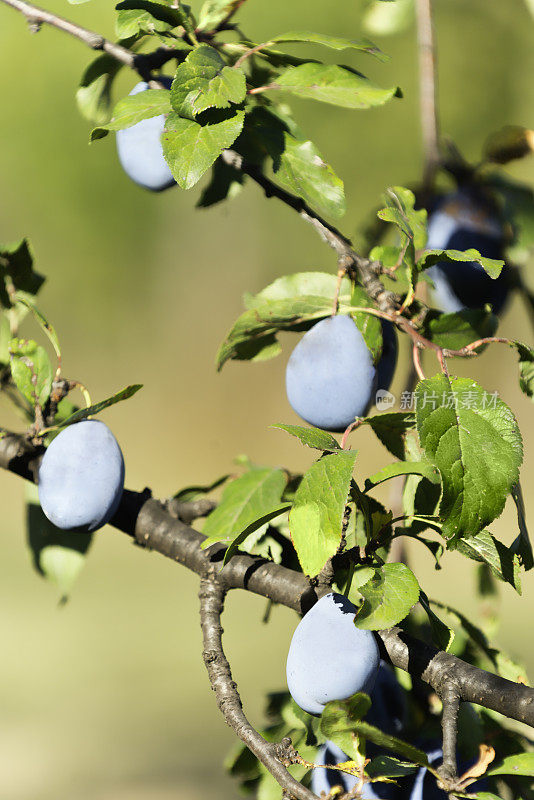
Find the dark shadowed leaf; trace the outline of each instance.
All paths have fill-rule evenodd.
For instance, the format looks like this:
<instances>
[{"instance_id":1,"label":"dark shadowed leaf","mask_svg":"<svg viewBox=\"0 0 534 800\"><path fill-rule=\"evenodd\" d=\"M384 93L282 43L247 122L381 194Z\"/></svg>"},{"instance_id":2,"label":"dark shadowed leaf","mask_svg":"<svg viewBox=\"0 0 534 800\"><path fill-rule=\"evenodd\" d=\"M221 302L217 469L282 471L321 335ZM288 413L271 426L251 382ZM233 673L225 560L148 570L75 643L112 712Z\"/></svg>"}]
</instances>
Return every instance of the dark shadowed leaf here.
<instances>
[{"instance_id":1,"label":"dark shadowed leaf","mask_svg":"<svg viewBox=\"0 0 534 800\"><path fill-rule=\"evenodd\" d=\"M520 595L521 589L519 563L519 557L508 547L491 535L489 531L484 530L475 535L458 541L456 548L459 552L471 559L488 565L495 576L501 580L510 583Z\"/></svg>"}]
</instances>

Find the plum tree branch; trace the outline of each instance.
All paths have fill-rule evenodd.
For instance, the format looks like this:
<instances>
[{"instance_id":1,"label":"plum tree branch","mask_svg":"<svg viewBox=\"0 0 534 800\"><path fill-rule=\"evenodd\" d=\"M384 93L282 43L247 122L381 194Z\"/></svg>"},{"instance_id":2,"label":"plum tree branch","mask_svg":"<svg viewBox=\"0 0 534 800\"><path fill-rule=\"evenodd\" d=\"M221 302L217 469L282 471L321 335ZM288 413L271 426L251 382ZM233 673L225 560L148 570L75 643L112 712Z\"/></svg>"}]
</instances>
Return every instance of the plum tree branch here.
<instances>
[{"instance_id":1,"label":"plum tree branch","mask_svg":"<svg viewBox=\"0 0 534 800\"><path fill-rule=\"evenodd\" d=\"M201 579L199 595L201 625L203 637L203 658L219 708L226 722L269 771L289 796L298 800L315 800L315 795L307 789L290 774L278 757L279 745L266 741L251 725L244 714L240 697L232 675L230 665L223 650L221 617L224 607L225 591L215 576Z\"/></svg>"},{"instance_id":2,"label":"plum tree branch","mask_svg":"<svg viewBox=\"0 0 534 800\"><path fill-rule=\"evenodd\" d=\"M477 704L534 727L534 689L511 681L476 667L411 636L401 629L395 627L378 632L384 650L392 664L425 681L442 697L446 686L450 684L456 687L461 700ZM133 538L140 545L172 559L204 578L212 576L214 566L220 567L226 547L219 543L204 550L200 547L205 536L171 515L162 503L152 497L148 488L142 492L125 490L119 509L111 524ZM233 557L217 574L217 581L222 590L242 589L264 597L303 614L318 600L318 591L304 574L257 556L242 554ZM35 448L21 436L5 432L0 439L0 467L32 481L43 448Z\"/></svg>"},{"instance_id":3,"label":"plum tree branch","mask_svg":"<svg viewBox=\"0 0 534 800\"><path fill-rule=\"evenodd\" d=\"M75 37L94 50L102 50L126 66L135 69L136 56L133 52L116 43L110 41L101 35L76 24L62 17L23 0L0 0L23 14L34 31L39 30L40 26L45 24L55 28Z\"/></svg>"}]
</instances>

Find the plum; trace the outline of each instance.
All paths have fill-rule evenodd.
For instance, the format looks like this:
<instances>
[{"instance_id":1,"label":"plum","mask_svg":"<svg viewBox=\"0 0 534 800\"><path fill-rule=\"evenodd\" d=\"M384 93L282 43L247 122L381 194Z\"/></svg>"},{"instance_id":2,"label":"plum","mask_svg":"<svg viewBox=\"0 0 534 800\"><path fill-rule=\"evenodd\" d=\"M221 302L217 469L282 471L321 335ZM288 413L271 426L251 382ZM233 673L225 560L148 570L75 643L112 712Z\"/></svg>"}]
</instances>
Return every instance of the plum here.
<instances>
[{"instance_id":1,"label":"plum","mask_svg":"<svg viewBox=\"0 0 534 800\"><path fill-rule=\"evenodd\" d=\"M60 432L46 450L38 470L38 487L40 504L46 517L60 529L92 532L106 524L114 515L120 502L124 485L124 463L121 450L113 434L103 422L94 420L85 420L71 425Z\"/></svg>"},{"instance_id":2,"label":"plum","mask_svg":"<svg viewBox=\"0 0 534 800\"><path fill-rule=\"evenodd\" d=\"M483 256L494 259L503 259L504 246L505 242L503 228L495 210L483 199L464 189L443 198L429 215L427 249L439 249L464 250L475 248ZM442 263L432 266L427 272L435 284L434 296L440 308L447 313L454 313L466 308L480 308L487 304L491 304L495 313L500 313L508 296L509 270L506 264L497 280L492 279L477 262Z\"/></svg>"},{"instance_id":3,"label":"plum","mask_svg":"<svg viewBox=\"0 0 534 800\"><path fill-rule=\"evenodd\" d=\"M355 628L354 619L357 608L345 597L336 593L329 593L320 599L302 619L294 632L289 649L286 669L288 688L298 706L312 715L320 715L328 701L347 699L359 691L370 693L376 680L380 659L377 643L372 632Z\"/></svg>"},{"instance_id":4,"label":"plum","mask_svg":"<svg viewBox=\"0 0 534 800\"><path fill-rule=\"evenodd\" d=\"M357 777L336 770L319 768L313 770L311 778L311 790L319 797L323 792L328 795L333 787L340 786L346 794L356 787ZM360 797L364 800L396 800L398 793L397 787L393 784L377 783L365 783ZM318 751L315 761L316 765L335 765L350 760L348 756L333 742L327 741Z\"/></svg>"},{"instance_id":5,"label":"plum","mask_svg":"<svg viewBox=\"0 0 534 800\"><path fill-rule=\"evenodd\" d=\"M386 320L382 320L382 337L383 341L381 357L376 367L376 391L385 391L389 390L394 373L397 361L398 349L397 338L394 325L390 322Z\"/></svg>"},{"instance_id":6,"label":"plum","mask_svg":"<svg viewBox=\"0 0 534 800\"><path fill-rule=\"evenodd\" d=\"M364 415L371 402L374 389L376 372L370 352L361 333L350 316L338 315L320 321L306 332L291 354L286 368L286 391L289 402L296 413L309 423L324 430L343 431L358 416Z\"/></svg>"},{"instance_id":7,"label":"plum","mask_svg":"<svg viewBox=\"0 0 534 800\"><path fill-rule=\"evenodd\" d=\"M120 162L127 175L137 184L151 191L160 192L174 185L175 181L163 155L161 139L165 123L165 115L159 115L141 121L130 127L117 131L116 138L117 149ZM134 95L147 90L149 86L144 82L139 82L129 94ZM172 82L170 78L158 78L166 88L170 88Z\"/></svg>"},{"instance_id":8,"label":"plum","mask_svg":"<svg viewBox=\"0 0 534 800\"><path fill-rule=\"evenodd\" d=\"M385 661L381 660L374 688L370 696L372 705L366 717L367 721L385 733L392 735L399 736L405 724L407 709L406 698L392 668Z\"/></svg>"}]
</instances>

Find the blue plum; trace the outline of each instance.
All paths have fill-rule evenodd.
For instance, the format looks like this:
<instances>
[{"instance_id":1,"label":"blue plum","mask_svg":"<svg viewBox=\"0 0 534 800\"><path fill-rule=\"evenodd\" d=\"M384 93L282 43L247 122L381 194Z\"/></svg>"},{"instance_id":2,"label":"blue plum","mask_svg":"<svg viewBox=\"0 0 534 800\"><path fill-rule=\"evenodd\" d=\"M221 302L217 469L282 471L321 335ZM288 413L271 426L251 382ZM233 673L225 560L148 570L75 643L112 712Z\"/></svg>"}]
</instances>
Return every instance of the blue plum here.
<instances>
[{"instance_id":1,"label":"blue plum","mask_svg":"<svg viewBox=\"0 0 534 800\"><path fill-rule=\"evenodd\" d=\"M373 396L376 372L371 354L362 335L350 316L338 315L320 321L306 332L291 354L286 368L286 391L289 402L296 413L309 423L324 430L343 431L357 416L365 415Z\"/></svg>"},{"instance_id":2,"label":"blue plum","mask_svg":"<svg viewBox=\"0 0 534 800\"><path fill-rule=\"evenodd\" d=\"M39 500L43 511L47 518L60 529L92 532L106 524L115 514L122 496L124 484L124 463L121 450L113 434L103 422L94 420L85 420L71 425L60 432L47 449L41 462L38 473Z\"/></svg>"},{"instance_id":3,"label":"blue plum","mask_svg":"<svg viewBox=\"0 0 534 800\"><path fill-rule=\"evenodd\" d=\"M399 736L404 726L407 712L407 705L405 696L392 668L385 661L381 661L378 672L376 682L370 697L372 705L366 717L368 722L389 735Z\"/></svg>"},{"instance_id":4,"label":"blue plum","mask_svg":"<svg viewBox=\"0 0 534 800\"><path fill-rule=\"evenodd\" d=\"M165 115L160 115L141 121L130 127L118 131L116 135L117 150L120 162L127 175L136 183L145 188L155 192L164 190L174 185L175 181L163 155L161 139L165 123ZM148 89L148 84L140 81L129 94L135 95ZM159 78L166 88L170 88L172 82L170 78Z\"/></svg>"},{"instance_id":5,"label":"blue plum","mask_svg":"<svg viewBox=\"0 0 534 800\"><path fill-rule=\"evenodd\" d=\"M338 593L330 593L320 599L302 619L295 630L289 649L286 669L288 688L295 702L305 711L313 715L320 715L329 701L345 699L360 691L370 693L376 680L380 659L377 643L372 632L355 628L354 617L357 609L348 599Z\"/></svg>"},{"instance_id":6,"label":"blue plum","mask_svg":"<svg viewBox=\"0 0 534 800\"><path fill-rule=\"evenodd\" d=\"M388 391L394 374L397 361L398 351L397 337L394 325L388 321L382 319L382 334L383 344L381 357L376 367L376 391Z\"/></svg>"},{"instance_id":7,"label":"blue plum","mask_svg":"<svg viewBox=\"0 0 534 800\"><path fill-rule=\"evenodd\" d=\"M475 248L484 256L495 259L502 259L504 250L504 234L502 225L495 212L483 200L464 190L444 197L429 215L427 249L463 250ZM428 273L435 285L434 297L441 310L450 313L457 312L465 308L479 308L489 303L498 314L504 306L508 294L509 270L506 264L497 280L490 278L481 266L474 262L439 263L429 269Z\"/></svg>"}]
</instances>

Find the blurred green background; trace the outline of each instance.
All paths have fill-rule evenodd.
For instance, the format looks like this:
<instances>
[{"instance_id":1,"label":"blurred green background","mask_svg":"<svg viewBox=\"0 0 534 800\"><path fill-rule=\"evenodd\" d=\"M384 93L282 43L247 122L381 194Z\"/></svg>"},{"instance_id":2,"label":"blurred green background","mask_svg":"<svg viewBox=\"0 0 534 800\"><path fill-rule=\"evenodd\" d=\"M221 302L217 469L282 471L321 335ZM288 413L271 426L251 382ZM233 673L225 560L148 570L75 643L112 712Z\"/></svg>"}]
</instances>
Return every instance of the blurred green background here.
<instances>
[{"instance_id":1,"label":"blurred green background","mask_svg":"<svg viewBox=\"0 0 534 800\"><path fill-rule=\"evenodd\" d=\"M308 269L335 270L334 256L292 212L249 185L233 202L207 211L194 209L201 188L185 193L175 189L156 197L131 184L119 167L112 138L87 147L90 125L80 117L73 102L78 80L91 55L80 43L50 29L30 36L20 15L0 4L0 88L2 103L0 130L0 241L31 237L39 269L49 277L39 302L63 339L64 374L83 381L97 400L133 382L145 383L142 393L104 416L123 445L129 488L149 486L162 498L189 483L209 481L232 468L232 457L245 452L255 461L305 469L314 456L281 432L268 429L271 423L297 421L286 402L282 379L291 338L286 336L284 357L262 365L229 364L219 376L212 367L217 346L240 309L243 290L256 291L281 274ZM197 579L171 562L133 547L126 537L107 527L98 534L87 565L67 606L58 609L54 589L32 573L24 535L23 487L21 480L3 473L0 482L1 525L0 548L0 800L169 800L236 797L237 789L223 774L221 761L234 739L220 718L204 672L197 614ZM486 134L507 123L534 127L534 21L521 0L436 1L442 125L469 158L476 159ZM349 56L345 57L383 85L400 84L405 96L378 110L354 112L294 101L298 121L345 181L349 204L343 228L352 236L388 185L416 181L421 167L414 30L378 42L393 58L387 65ZM265 604L258 598L235 594L229 599L225 622L227 648L251 721L261 723L264 691L283 688L285 656L296 618L285 609L275 609L269 627L260 623ZM244 30L258 42L284 30L307 29L358 37L362 0L249 0L239 16ZM501 350L468 366L489 391L497 389L517 414L525 439L523 482L528 507L532 492L534 437L531 406L518 390L515 357ZM410 558L426 591L477 615L473 575L460 558L450 554L436 573L426 552L411 549ZM503 624L497 640L534 667L534 643L529 632L534 596L532 573L525 577L522 600L509 589L502 592ZM113 37L113 6L106 0L72 7L64 0L48 0L47 7ZM526 312L515 298L503 318L501 333L531 340ZM374 469L388 462L388 456L364 433L359 440L362 468ZM515 536L514 512L509 507L493 529L505 542ZM514 176L534 184L533 158L510 167ZM116 87L116 98L129 90L136 79L123 73ZM3 424L14 424L5 403L1 407Z\"/></svg>"}]
</instances>

